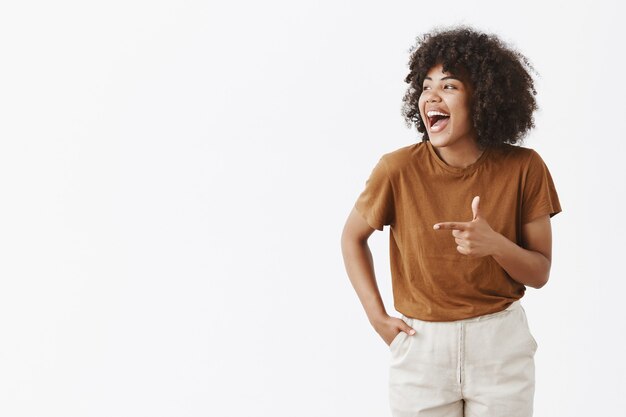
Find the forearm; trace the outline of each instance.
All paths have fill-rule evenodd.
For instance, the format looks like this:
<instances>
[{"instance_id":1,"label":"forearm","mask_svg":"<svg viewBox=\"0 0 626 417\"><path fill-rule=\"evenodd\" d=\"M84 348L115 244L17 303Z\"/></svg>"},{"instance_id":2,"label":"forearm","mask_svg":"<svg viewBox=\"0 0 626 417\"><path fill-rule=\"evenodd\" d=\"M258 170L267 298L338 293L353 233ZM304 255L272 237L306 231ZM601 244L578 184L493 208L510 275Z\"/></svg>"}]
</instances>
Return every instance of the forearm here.
<instances>
[{"instance_id":1,"label":"forearm","mask_svg":"<svg viewBox=\"0 0 626 417\"><path fill-rule=\"evenodd\" d=\"M352 285L356 292L370 322L372 323L382 316L387 314L376 281L372 254L366 241L359 241L347 239L343 239L341 245L345 268Z\"/></svg>"},{"instance_id":2,"label":"forearm","mask_svg":"<svg viewBox=\"0 0 626 417\"><path fill-rule=\"evenodd\" d=\"M495 259L502 268L515 280L527 286L535 288L541 288L548 280L551 264L549 260L541 253L524 249L504 236L499 233L498 241L491 256Z\"/></svg>"}]
</instances>

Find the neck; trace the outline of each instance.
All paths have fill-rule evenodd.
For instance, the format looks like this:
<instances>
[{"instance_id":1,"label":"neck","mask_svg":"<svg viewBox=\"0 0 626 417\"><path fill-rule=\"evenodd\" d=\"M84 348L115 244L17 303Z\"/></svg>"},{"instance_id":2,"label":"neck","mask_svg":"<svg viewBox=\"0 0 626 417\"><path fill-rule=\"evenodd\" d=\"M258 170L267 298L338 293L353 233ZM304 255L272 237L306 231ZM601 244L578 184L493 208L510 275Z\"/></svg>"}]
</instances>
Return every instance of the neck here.
<instances>
[{"instance_id":1,"label":"neck","mask_svg":"<svg viewBox=\"0 0 626 417\"><path fill-rule=\"evenodd\" d=\"M470 141L458 141L451 145L438 147L431 143L435 152L443 162L452 167L459 168L465 168L474 163L480 158L485 150L479 148L477 143L474 139Z\"/></svg>"}]
</instances>

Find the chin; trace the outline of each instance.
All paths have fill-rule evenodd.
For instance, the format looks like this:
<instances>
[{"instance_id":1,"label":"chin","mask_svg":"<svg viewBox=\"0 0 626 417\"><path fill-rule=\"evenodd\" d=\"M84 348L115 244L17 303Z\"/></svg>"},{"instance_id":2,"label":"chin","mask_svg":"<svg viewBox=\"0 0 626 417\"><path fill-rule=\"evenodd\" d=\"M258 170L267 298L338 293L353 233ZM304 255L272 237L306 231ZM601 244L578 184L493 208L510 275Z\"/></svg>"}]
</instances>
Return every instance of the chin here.
<instances>
[{"instance_id":1,"label":"chin","mask_svg":"<svg viewBox=\"0 0 626 417\"><path fill-rule=\"evenodd\" d=\"M438 147L443 147L448 145L455 141L453 139L450 135L437 135L434 137L429 135L429 141L430 139L432 145Z\"/></svg>"}]
</instances>

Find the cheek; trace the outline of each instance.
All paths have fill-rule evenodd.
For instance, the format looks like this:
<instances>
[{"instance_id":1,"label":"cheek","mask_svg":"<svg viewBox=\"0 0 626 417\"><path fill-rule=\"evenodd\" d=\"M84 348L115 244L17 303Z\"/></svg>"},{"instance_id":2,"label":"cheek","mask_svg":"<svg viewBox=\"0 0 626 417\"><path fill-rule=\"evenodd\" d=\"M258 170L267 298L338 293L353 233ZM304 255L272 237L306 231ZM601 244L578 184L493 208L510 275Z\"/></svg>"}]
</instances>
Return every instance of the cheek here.
<instances>
[{"instance_id":1,"label":"cheek","mask_svg":"<svg viewBox=\"0 0 626 417\"><path fill-rule=\"evenodd\" d=\"M456 124L457 128L462 130L464 131L471 130L473 125L473 124L470 113L468 112L463 112L463 114L458 119Z\"/></svg>"},{"instance_id":2,"label":"cheek","mask_svg":"<svg viewBox=\"0 0 626 417\"><path fill-rule=\"evenodd\" d=\"M420 110L421 110L425 101L425 97L422 93L419 98L418 103Z\"/></svg>"},{"instance_id":3,"label":"cheek","mask_svg":"<svg viewBox=\"0 0 626 417\"><path fill-rule=\"evenodd\" d=\"M456 107L456 113L458 117L459 122L463 123L470 122L471 124L471 118L469 106L464 103L459 103Z\"/></svg>"},{"instance_id":4,"label":"cheek","mask_svg":"<svg viewBox=\"0 0 626 417\"><path fill-rule=\"evenodd\" d=\"M425 116L423 113L423 111L425 100L425 99L423 95L419 98L418 102L418 106L419 112L422 118L426 117Z\"/></svg>"}]
</instances>

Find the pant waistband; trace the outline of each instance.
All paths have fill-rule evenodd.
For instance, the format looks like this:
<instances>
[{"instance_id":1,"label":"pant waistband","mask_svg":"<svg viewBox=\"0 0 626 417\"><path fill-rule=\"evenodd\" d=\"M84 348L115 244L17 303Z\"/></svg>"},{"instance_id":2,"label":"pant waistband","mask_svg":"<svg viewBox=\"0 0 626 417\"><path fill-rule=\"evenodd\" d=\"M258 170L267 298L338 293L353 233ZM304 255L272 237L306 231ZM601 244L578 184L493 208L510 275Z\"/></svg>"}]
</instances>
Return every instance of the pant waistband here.
<instances>
[{"instance_id":1,"label":"pant waistband","mask_svg":"<svg viewBox=\"0 0 626 417\"><path fill-rule=\"evenodd\" d=\"M512 303L505 309L500 311L479 316L470 318L459 320L455 322L469 322L480 321L488 319L497 316L501 315L506 314L506 312L518 310L522 308L520 300L518 299Z\"/></svg>"},{"instance_id":2,"label":"pant waistband","mask_svg":"<svg viewBox=\"0 0 626 417\"><path fill-rule=\"evenodd\" d=\"M428 321L424 321L414 318L402 314L402 318L406 320L422 321L422 322L431 324L460 323L473 322L486 320L497 316L506 314L509 312L521 309L523 308L521 304L520 299L518 299L510 304L508 307L503 310L496 312L474 317L452 321L436 322Z\"/></svg>"}]
</instances>

